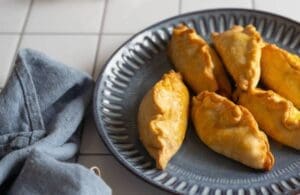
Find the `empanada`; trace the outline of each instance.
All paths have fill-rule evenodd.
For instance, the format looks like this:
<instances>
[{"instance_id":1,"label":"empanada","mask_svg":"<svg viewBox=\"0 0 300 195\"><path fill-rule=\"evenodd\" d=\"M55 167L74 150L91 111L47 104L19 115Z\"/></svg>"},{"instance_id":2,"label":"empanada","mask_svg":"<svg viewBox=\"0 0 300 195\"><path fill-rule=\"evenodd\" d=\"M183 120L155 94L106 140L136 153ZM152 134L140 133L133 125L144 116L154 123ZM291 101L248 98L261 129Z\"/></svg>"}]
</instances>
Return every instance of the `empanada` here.
<instances>
[{"instance_id":1,"label":"empanada","mask_svg":"<svg viewBox=\"0 0 300 195\"><path fill-rule=\"evenodd\" d=\"M296 107L300 108L300 58L296 55L291 54L284 50L279 48L275 45L269 44L262 49L261 65L262 73L261 78L263 83L269 88L273 90L282 96L288 99L293 102Z\"/></svg>"},{"instance_id":2,"label":"empanada","mask_svg":"<svg viewBox=\"0 0 300 195\"><path fill-rule=\"evenodd\" d=\"M299 150L300 148L300 112L293 105L290 101L282 97L274 92L270 90L266 91L260 89L256 89L252 91L247 93L241 93L239 99L239 103L249 109L249 110L257 121L259 125L264 131L268 135L279 142Z\"/></svg>"},{"instance_id":3,"label":"empanada","mask_svg":"<svg viewBox=\"0 0 300 195\"><path fill-rule=\"evenodd\" d=\"M138 113L138 124L140 140L143 144L149 153L156 161L157 168L164 169L171 158L179 149L184 139L186 131L188 118L189 97L189 93L187 88L183 82L180 74L173 71L171 71L164 75L161 80L156 83L144 97L140 105Z\"/></svg>"},{"instance_id":4,"label":"empanada","mask_svg":"<svg viewBox=\"0 0 300 195\"><path fill-rule=\"evenodd\" d=\"M222 33L212 33L212 39L215 47L222 59L227 69L240 89L245 90L253 89L257 86L260 76L261 72L260 67L261 49L263 45L262 39L260 35L256 30L254 26L249 25L244 28L240 26L234 26L229 30Z\"/></svg>"},{"instance_id":5,"label":"empanada","mask_svg":"<svg viewBox=\"0 0 300 195\"><path fill-rule=\"evenodd\" d=\"M270 170L273 166L274 162L274 158L270 150L270 149L267 137L263 132L259 130L258 126L254 118L246 108L235 104L226 98L216 94L216 93L204 91L196 97L193 97L192 104L192 119L198 135L203 142L210 148L216 152L224 155L230 158L240 162L250 167L257 169Z\"/></svg>"},{"instance_id":6,"label":"empanada","mask_svg":"<svg viewBox=\"0 0 300 195\"><path fill-rule=\"evenodd\" d=\"M219 58L214 49L209 46L204 39L201 38L194 30L183 25L174 28L171 40L169 45L168 52L169 56L177 71L178 71L182 74L184 79L187 83L193 90L195 93L199 93L205 90L212 91L216 91L228 97L231 93L231 87L226 74L223 66Z\"/></svg>"}]
</instances>

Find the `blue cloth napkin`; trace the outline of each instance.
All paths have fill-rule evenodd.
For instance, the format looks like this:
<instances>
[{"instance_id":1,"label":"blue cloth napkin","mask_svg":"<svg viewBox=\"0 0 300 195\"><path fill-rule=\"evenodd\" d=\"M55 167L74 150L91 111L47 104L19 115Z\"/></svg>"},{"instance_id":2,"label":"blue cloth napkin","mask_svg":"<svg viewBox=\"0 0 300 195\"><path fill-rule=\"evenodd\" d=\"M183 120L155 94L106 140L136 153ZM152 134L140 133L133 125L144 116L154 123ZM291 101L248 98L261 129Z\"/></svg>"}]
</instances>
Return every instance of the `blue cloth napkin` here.
<instances>
[{"instance_id":1,"label":"blue cloth napkin","mask_svg":"<svg viewBox=\"0 0 300 195\"><path fill-rule=\"evenodd\" d=\"M83 118L86 108L89 103L92 94L93 86L93 82L89 75L73 69L51 59L39 52L29 49L24 49L19 52L14 69L5 87L0 94L0 192L4 192L10 194L83 194L111 194L110 188L98 177L89 170L79 165L59 162L68 160L74 157L79 148L79 133L78 128Z\"/></svg>"},{"instance_id":2,"label":"blue cloth napkin","mask_svg":"<svg viewBox=\"0 0 300 195\"><path fill-rule=\"evenodd\" d=\"M88 170L82 166L77 164L60 162L56 160L48 155L40 151L36 150L29 155L21 172L17 179L13 185L10 189L8 194L17 195L22 195L26 194L35 195L43 194L41 195L76 194L90 195L105 194L111 194L111 190L107 186L100 177L96 176L93 172Z\"/></svg>"}]
</instances>

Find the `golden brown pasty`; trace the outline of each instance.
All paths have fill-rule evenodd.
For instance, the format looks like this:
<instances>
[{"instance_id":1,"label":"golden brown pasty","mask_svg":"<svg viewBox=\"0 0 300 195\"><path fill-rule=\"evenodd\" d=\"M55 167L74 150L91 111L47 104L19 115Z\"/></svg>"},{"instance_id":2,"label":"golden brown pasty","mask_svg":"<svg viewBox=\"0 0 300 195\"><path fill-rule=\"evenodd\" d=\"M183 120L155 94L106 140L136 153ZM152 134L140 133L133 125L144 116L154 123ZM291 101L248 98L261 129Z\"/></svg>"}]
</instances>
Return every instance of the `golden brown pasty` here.
<instances>
[{"instance_id":1,"label":"golden brown pasty","mask_svg":"<svg viewBox=\"0 0 300 195\"><path fill-rule=\"evenodd\" d=\"M212 91L216 91L228 97L231 93L231 87L222 64L216 53L194 30L183 25L180 25L173 30L173 32L168 51L170 58L176 69L178 71L182 74L184 79L194 92L198 93L205 90Z\"/></svg>"},{"instance_id":2,"label":"golden brown pasty","mask_svg":"<svg viewBox=\"0 0 300 195\"><path fill-rule=\"evenodd\" d=\"M270 149L267 137L263 132L259 130L258 126L254 118L246 108L235 104L226 98L216 94L216 93L204 91L196 97L193 97L192 104L192 119L198 135L203 142L210 148L216 152L224 155L230 158L240 162L250 167L257 169L270 170L273 166L274 162L274 158L270 150Z\"/></svg>"},{"instance_id":3,"label":"golden brown pasty","mask_svg":"<svg viewBox=\"0 0 300 195\"><path fill-rule=\"evenodd\" d=\"M274 92L270 90L266 91L260 89L256 89L248 93L241 93L239 99L239 103L249 109L249 110L257 121L259 125L264 131L268 135L279 142L299 150L300 148L300 112L293 105L290 101L282 97Z\"/></svg>"},{"instance_id":4,"label":"golden brown pasty","mask_svg":"<svg viewBox=\"0 0 300 195\"><path fill-rule=\"evenodd\" d=\"M262 73L261 78L263 83L269 88L273 90L282 96L288 99L294 103L300 109L300 58L296 55L291 54L284 50L279 48L275 45L269 44L262 49L261 65Z\"/></svg>"},{"instance_id":5,"label":"golden brown pasty","mask_svg":"<svg viewBox=\"0 0 300 195\"><path fill-rule=\"evenodd\" d=\"M138 123L140 139L149 153L156 161L157 168L164 169L171 158L179 149L184 139L186 131L188 118L189 94L187 87L185 86L179 73L175 73L174 71L171 71L164 75L161 80L156 83L144 97L140 105L138 113Z\"/></svg>"},{"instance_id":6,"label":"golden brown pasty","mask_svg":"<svg viewBox=\"0 0 300 195\"><path fill-rule=\"evenodd\" d=\"M238 87L243 90L247 90L255 88L257 86L260 76L261 72L260 67L261 49L263 45L262 39L260 35L256 30L254 26L249 25L244 28L240 26L234 26L229 30L222 33L212 33L212 39L216 49L221 57L227 69L235 81Z\"/></svg>"}]
</instances>

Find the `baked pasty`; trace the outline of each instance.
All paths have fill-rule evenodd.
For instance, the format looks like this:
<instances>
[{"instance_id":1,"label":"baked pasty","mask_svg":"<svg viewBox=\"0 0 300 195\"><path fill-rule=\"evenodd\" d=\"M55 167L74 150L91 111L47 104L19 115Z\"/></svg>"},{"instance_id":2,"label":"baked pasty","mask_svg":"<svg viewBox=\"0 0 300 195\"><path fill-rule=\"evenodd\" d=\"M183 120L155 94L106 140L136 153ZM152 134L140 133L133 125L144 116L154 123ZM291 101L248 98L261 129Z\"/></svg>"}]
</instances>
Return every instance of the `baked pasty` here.
<instances>
[{"instance_id":1,"label":"baked pasty","mask_svg":"<svg viewBox=\"0 0 300 195\"><path fill-rule=\"evenodd\" d=\"M171 71L164 75L161 80L156 83L144 97L140 105L138 113L138 120L139 136L141 141L149 153L156 161L156 167L160 169L164 169L171 158L179 149L184 139L186 131L188 118L189 94L187 87L185 86L179 73L175 73L174 71Z\"/></svg>"},{"instance_id":2,"label":"baked pasty","mask_svg":"<svg viewBox=\"0 0 300 195\"><path fill-rule=\"evenodd\" d=\"M262 49L261 65L262 73L261 78L263 83L269 88L273 90L282 96L288 99L293 102L296 107L300 108L300 58L296 55L291 54L284 50L279 48L275 45L269 44Z\"/></svg>"},{"instance_id":3,"label":"baked pasty","mask_svg":"<svg viewBox=\"0 0 300 195\"><path fill-rule=\"evenodd\" d=\"M240 26L234 26L229 30L222 33L212 33L212 39L215 47L222 59L227 69L240 89L245 90L253 89L257 86L260 76L261 72L260 67L261 49L263 45L262 39L260 35L256 30L254 26L249 25L244 28Z\"/></svg>"},{"instance_id":4,"label":"baked pasty","mask_svg":"<svg viewBox=\"0 0 300 195\"><path fill-rule=\"evenodd\" d=\"M183 25L174 28L171 40L169 45L168 52L169 56L177 71L178 71L182 74L185 81L192 89L195 93L199 93L205 90L212 91L216 91L228 97L231 93L231 87L227 77L223 66L219 58L214 49L209 46L204 39L201 38L194 30Z\"/></svg>"},{"instance_id":5,"label":"baked pasty","mask_svg":"<svg viewBox=\"0 0 300 195\"><path fill-rule=\"evenodd\" d=\"M241 93L239 99L239 103L249 109L252 114L257 121L259 125L264 131L268 135L279 142L299 150L300 148L300 112L293 105L290 101L282 97L274 92L270 90L266 91L260 89L256 89L248 93Z\"/></svg>"},{"instance_id":6,"label":"baked pasty","mask_svg":"<svg viewBox=\"0 0 300 195\"><path fill-rule=\"evenodd\" d=\"M226 98L216 94L216 93L206 91L193 98L192 103L192 112L191 116L199 138L210 148L216 152L224 155L225 156L240 162L250 167L257 169L270 170L273 166L274 162L274 158L270 150L270 149L267 137L263 132L259 130L258 126L254 118L246 108L235 104Z\"/></svg>"}]
</instances>

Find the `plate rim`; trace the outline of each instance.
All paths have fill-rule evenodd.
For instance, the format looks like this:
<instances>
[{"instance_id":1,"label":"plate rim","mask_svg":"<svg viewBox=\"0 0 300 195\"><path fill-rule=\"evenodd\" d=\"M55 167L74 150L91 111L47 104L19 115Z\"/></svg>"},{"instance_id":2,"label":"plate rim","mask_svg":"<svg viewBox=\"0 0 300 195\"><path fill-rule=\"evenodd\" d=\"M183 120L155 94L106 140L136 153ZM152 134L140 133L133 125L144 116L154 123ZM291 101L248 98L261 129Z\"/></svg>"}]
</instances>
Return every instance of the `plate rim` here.
<instances>
[{"instance_id":1,"label":"plate rim","mask_svg":"<svg viewBox=\"0 0 300 195\"><path fill-rule=\"evenodd\" d=\"M249 12L261 14L264 14L286 20L296 25L300 26L300 22L294 19L282 15L267 11L243 8L217 8L213 9L205 9L197 11L188 12L172 16L154 23L151 25L146 27L134 34L117 48L104 63L100 72L99 73L95 82L92 104L93 104L93 115L94 121L96 125L97 133L103 142L105 146L114 157L121 166L125 167L129 171L137 178L142 179L147 183L166 192L176 194L182 194L173 189L159 183L146 177L143 173L138 171L132 166L122 157L118 151L114 149L114 145L111 141L107 134L103 129L103 124L100 123L100 119L97 107L98 97L99 92L101 83L103 78L103 75L108 65L117 53L135 38L141 34L159 25L169 21L174 20L193 15L198 14L209 12L230 11Z\"/></svg>"}]
</instances>

